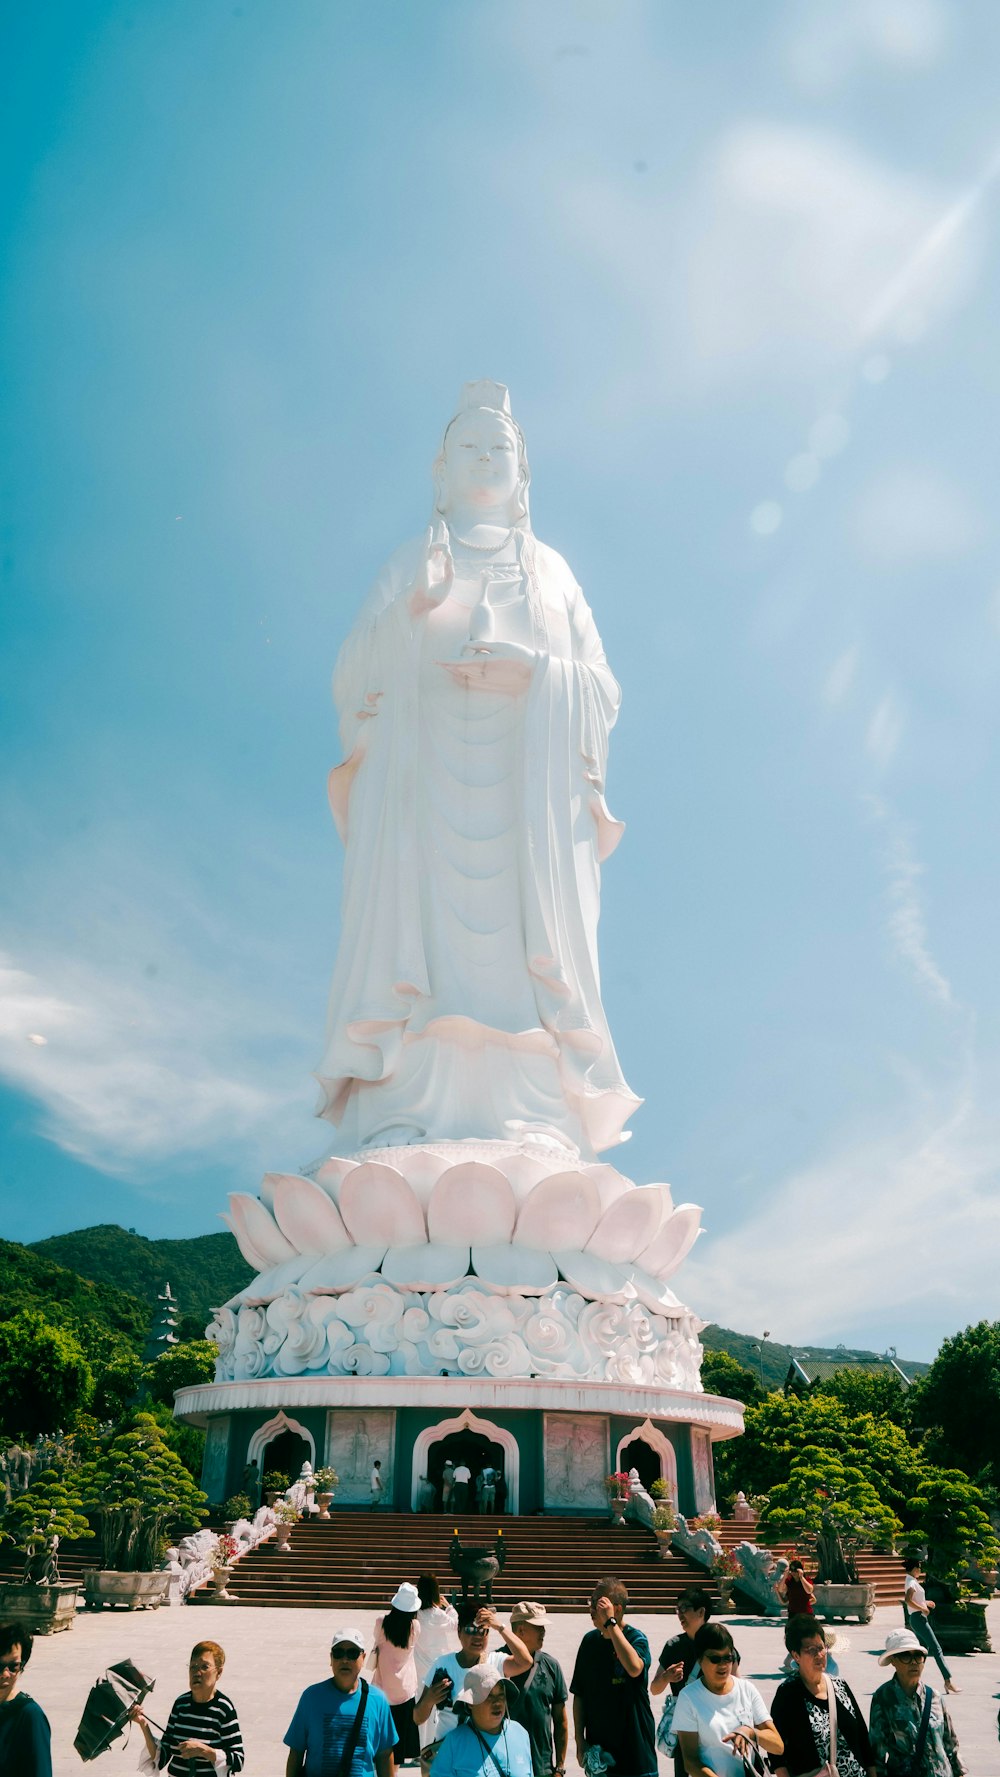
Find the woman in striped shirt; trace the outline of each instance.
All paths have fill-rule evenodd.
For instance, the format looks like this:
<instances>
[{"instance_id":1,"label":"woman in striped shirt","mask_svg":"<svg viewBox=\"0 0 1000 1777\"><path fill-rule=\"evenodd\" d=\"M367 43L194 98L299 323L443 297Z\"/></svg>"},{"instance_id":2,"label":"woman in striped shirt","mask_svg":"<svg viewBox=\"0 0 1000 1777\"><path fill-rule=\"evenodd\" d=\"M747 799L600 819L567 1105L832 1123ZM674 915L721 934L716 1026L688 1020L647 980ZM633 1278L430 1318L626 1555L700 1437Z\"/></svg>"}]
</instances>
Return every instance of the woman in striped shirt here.
<instances>
[{"instance_id":1,"label":"woman in striped shirt","mask_svg":"<svg viewBox=\"0 0 1000 1777\"><path fill-rule=\"evenodd\" d=\"M149 1772L165 1769L172 1777L233 1777L243 1769L244 1751L236 1711L230 1699L216 1689L226 1659L222 1647L213 1641L202 1641L192 1649L189 1666L190 1689L175 1700L160 1742L156 1741L140 1705L131 1712L145 1739L147 1755L139 1770Z\"/></svg>"}]
</instances>

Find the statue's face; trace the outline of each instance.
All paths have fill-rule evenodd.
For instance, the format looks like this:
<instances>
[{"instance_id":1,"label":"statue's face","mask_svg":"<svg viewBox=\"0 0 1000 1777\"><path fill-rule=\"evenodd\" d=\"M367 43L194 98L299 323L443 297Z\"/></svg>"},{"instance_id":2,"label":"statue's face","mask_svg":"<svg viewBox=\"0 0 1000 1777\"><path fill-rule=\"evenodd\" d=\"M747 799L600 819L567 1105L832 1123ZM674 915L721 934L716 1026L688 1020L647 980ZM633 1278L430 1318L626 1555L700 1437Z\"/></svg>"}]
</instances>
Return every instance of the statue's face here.
<instances>
[{"instance_id":1,"label":"statue's face","mask_svg":"<svg viewBox=\"0 0 1000 1777\"><path fill-rule=\"evenodd\" d=\"M461 416L449 428L444 453L445 511L457 506L509 509L517 490L520 470L517 435L512 427L499 415L482 410L475 410Z\"/></svg>"}]
</instances>

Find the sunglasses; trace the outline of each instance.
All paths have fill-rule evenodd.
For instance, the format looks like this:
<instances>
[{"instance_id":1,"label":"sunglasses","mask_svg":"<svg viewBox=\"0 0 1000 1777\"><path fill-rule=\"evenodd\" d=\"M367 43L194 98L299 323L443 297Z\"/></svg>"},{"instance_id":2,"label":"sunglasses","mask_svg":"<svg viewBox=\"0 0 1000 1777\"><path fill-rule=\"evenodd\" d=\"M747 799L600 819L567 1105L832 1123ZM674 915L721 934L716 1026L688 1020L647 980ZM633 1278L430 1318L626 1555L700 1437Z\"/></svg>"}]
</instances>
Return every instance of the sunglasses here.
<instances>
[{"instance_id":1,"label":"sunglasses","mask_svg":"<svg viewBox=\"0 0 1000 1777\"><path fill-rule=\"evenodd\" d=\"M331 1649L331 1657L340 1660L354 1660L361 1657L363 1650L359 1649L352 1645L339 1645Z\"/></svg>"},{"instance_id":2,"label":"sunglasses","mask_svg":"<svg viewBox=\"0 0 1000 1777\"><path fill-rule=\"evenodd\" d=\"M735 1655L731 1653L727 1653L713 1654L709 1653L703 1657L711 1664L715 1666L730 1665L734 1663Z\"/></svg>"},{"instance_id":3,"label":"sunglasses","mask_svg":"<svg viewBox=\"0 0 1000 1777\"><path fill-rule=\"evenodd\" d=\"M906 1663L922 1663L927 1657L926 1653L922 1651L906 1651L894 1656Z\"/></svg>"},{"instance_id":4,"label":"sunglasses","mask_svg":"<svg viewBox=\"0 0 1000 1777\"><path fill-rule=\"evenodd\" d=\"M0 1672L5 1672L18 1673L23 1670L23 1662L19 1660L0 1660Z\"/></svg>"}]
</instances>

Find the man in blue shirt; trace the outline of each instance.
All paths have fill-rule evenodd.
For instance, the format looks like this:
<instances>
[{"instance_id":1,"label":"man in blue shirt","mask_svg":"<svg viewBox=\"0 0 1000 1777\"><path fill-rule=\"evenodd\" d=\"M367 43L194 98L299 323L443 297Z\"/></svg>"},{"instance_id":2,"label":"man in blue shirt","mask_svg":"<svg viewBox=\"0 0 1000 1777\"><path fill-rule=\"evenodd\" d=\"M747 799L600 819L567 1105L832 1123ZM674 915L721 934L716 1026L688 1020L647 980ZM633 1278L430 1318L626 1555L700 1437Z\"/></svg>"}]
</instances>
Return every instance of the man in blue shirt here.
<instances>
[{"instance_id":1,"label":"man in blue shirt","mask_svg":"<svg viewBox=\"0 0 1000 1777\"><path fill-rule=\"evenodd\" d=\"M356 1625L345 1625L334 1629L331 1650L331 1679L310 1686L302 1693L283 1743L290 1748L286 1762L286 1777L383 1777L394 1777L393 1749L398 1739L385 1693L361 1680L361 1669L367 1648L366 1636ZM346 1754L360 1712L361 1724L348 1765Z\"/></svg>"},{"instance_id":2,"label":"man in blue shirt","mask_svg":"<svg viewBox=\"0 0 1000 1777\"><path fill-rule=\"evenodd\" d=\"M594 1628L584 1636L579 1648L571 1686L578 1763L583 1767L587 1750L598 1746L612 1758L615 1777L655 1777L657 1766L654 1723L647 1688L651 1656L648 1641L642 1632L622 1621L628 1597L626 1586L614 1578L602 1580L591 1597L590 1613Z\"/></svg>"}]
</instances>

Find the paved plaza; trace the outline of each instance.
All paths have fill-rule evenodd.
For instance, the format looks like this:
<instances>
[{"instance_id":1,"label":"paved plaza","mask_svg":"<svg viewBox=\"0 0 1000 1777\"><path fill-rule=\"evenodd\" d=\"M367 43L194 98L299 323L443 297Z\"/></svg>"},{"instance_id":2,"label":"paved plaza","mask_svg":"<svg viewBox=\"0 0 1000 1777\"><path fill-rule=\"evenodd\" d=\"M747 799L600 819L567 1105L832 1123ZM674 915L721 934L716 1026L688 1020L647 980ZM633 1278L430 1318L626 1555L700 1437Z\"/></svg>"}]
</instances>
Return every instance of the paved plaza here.
<instances>
[{"instance_id":1,"label":"paved plaza","mask_svg":"<svg viewBox=\"0 0 1000 1777\"><path fill-rule=\"evenodd\" d=\"M174 1697L186 1687L187 1656L197 1639L218 1639L228 1655L222 1686L237 1707L247 1751L246 1777L282 1777L285 1757L282 1739L301 1688L329 1674L328 1655L331 1629L336 1621L353 1621L370 1631L376 1613L345 1608L336 1612L207 1606L166 1608L154 1613L82 1613L70 1632L37 1639L26 1687L46 1709L53 1725L54 1777L69 1777L83 1768L72 1744L87 1690L108 1664L128 1656L158 1681L147 1705L151 1718L163 1724ZM954 1673L962 1693L949 1700L969 1777L990 1777L1000 1769L997 1729L997 1698L1000 1693L1000 1655L955 1658ZM774 1695L783 1653L780 1623L747 1616L727 1619L742 1656L742 1673L758 1683L766 1700ZM843 1630L852 1645L840 1659L840 1670L864 1704L886 1675L874 1660L889 1629L900 1625L901 1611L885 1607L868 1626L848 1625ZM546 1644L571 1676L575 1650L590 1621L583 1613L551 1617ZM109 1774L136 1770L143 1744L134 1729L127 1749L119 1742L93 1766ZM636 1616L633 1620L648 1634L654 1657L677 1625L673 1616ZM991 1639L1000 1648L1000 1601L990 1606ZM569 1773L577 1773L571 1732Z\"/></svg>"}]
</instances>

